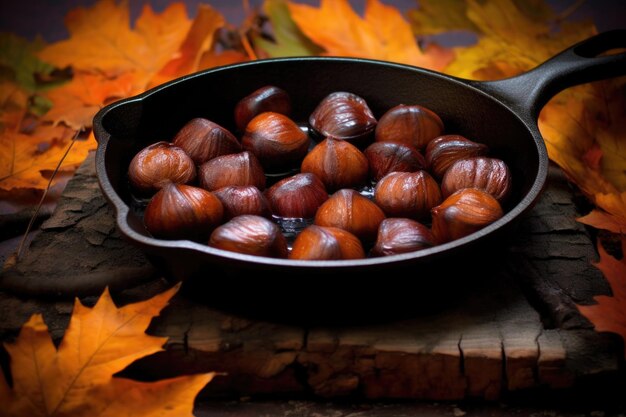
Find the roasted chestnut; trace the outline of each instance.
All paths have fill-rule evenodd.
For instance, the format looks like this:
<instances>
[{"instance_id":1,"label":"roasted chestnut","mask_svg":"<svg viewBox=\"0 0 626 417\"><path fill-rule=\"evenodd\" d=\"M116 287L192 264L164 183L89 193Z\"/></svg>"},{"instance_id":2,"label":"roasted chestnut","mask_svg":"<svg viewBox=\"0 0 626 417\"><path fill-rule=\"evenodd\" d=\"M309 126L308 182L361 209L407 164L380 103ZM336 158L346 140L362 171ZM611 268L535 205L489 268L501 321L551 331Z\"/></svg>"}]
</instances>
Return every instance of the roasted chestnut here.
<instances>
[{"instance_id":1,"label":"roasted chestnut","mask_svg":"<svg viewBox=\"0 0 626 417\"><path fill-rule=\"evenodd\" d=\"M240 100L237 104L234 111L234 116L237 128L240 132L244 131L249 121L259 114L265 112L273 112L282 114L288 116L291 114L291 99L286 91L276 86L265 86L258 89L249 95Z\"/></svg>"},{"instance_id":2,"label":"roasted chestnut","mask_svg":"<svg viewBox=\"0 0 626 417\"><path fill-rule=\"evenodd\" d=\"M502 204L510 194L511 190L511 176L509 168L504 161L494 158L480 157L458 160L447 169L443 177L441 185L443 197L445 198L462 188L478 188L490 194L494 197Z\"/></svg>"},{"instance_id":3,"label":"roasted chestnut","mask_svg":"<svg viewBox=\"0 0 626 417\"><path fill-rule=\"evenodd\" d=\"M226 129L211 121L203 118L194 118L182 127L173 139L173 144L181 148L192 158L196 165L200 165L205 162L217 156L241 152L241 146L237 139Z\"/></svg>"},{"instance_id":4,"label":"roasted chestnut","mask_svg":"<svg viewBox=\"0 0 626 417\"><path fill-rule=\"evenodd\" d=\"M130 163L128 173L129 181L134 190L143 195L150 195L162 188L168 182L181 183L185 184L194 180L196 176L196 168L192 159L187 155L183 149L170 143L161 141L153 144L143 149L134 156Z\"/></svg>"},{"instance_id":5,"label":"roasted chestnut","mask_svg":"<svg viewBox=\"0 0 626 417\"><path fill-rule=\"evenodd\" d=\"M368 160L370 177L373 181L377 181L389 173L396 171L401 172L413 172L424 169L426 165L424 157L412 146L394 142L374 142L365 149L364 154Z\"/></svg>"},{"instance_id":6,"label":"roasted chestnut","mask_svg":"<svg viewBox=\"0 0 626 417\"><path fill-rule=\"evenodd\" d=\"M503 216L503 212L501 206L495 198L489 194L481 190L473 188L466 188L458 191L448 197L438 206L432 208L432 232L435 238L438 243L443 243L461 238L477 231L494 222Z\"/></svg>"},{"instance_id":7,"label":"roasted chestnut","mask_svg":"<svg viewBox=\"0 0 626 417\"><path fill-rule=\"evenodd\" d=\"M365 257L364 249L359 239L351 233L340 228L311 225L298 234L293 244L292 249L289 255L289 259L312 260L328 260L351 259L360 259Z\"/></svg>"},{"instance_id":8,"label":"roasted chestnut","mask_svg":"<svg viewBox=\"0 0 626 417\"><path fill-rule=\"evenodd\" d=\"M254 117L248 124L242 139L242 145L244 149L253 153L259 160L264 169L271 172L287 169L299 166L309 147L309 139L307 134L299 128L297 124L287 117L281 114L272 112L264 112Z\"/></svg>"},{"instance_id":9,"label":"roasted chestnut","mask_svg":"<svg viewBox=\"0 0 626 417\"><path fill-rule=\"evenodd\" d=\"M249 152L245 151L240 153L225 155L214 158L203 164L199 168L199 182L201 187L209 191L213 191L226 186L235 185L251 185L256 187L260 190L265 190L266 178L262 167L257 158Z\"/></svg>"},{"instance_id":10,"label":"roasted chestnut","mask_svg":"<svg viewBox=\"0 0 626 417\"><path fill-rule=\"evenodd\" d=\"M425 155L426 163L430 171L437 179L441 179L448 168L457 160L486 155L488 151L488 147L484 144L479 143L472 141L461 135L444 135L436 138L429 142L426 148Z\"/></svg>"},{"instance_id":11,"label":"roasted chestnut","mask_svg":"<svg viewBox=\"0 0 626 417\"><path fill-rule=\"evenodd\" d=\"M288 254L288 249L287 242L278 225L264 217L253 215L240 215L218 227L212 232L208 243L211 247L244 254L277 258L286 258Z\"/></svg>"},{"instance_id":12,"label":"roasted chestnut","mask_svg":"<svg viewBox=\"0 0 626 417\"><path fill-rule=\"evenodd\" d=\"M435 245L435 240L430 230L424 225L414 220L405 218L386 218L380 224L375 244L371 251L372 256L385 256L411 252L431 247Z\"/></svg>"},{"instance_id":13,"label":"roasted chestnut","mask_svg":"<svg viewBox=\"0 0 626 417\"><path fill-rule=\"evenodd\" d=\"M364 242L373 242L376 238L378 227L385 217L384 212L373 202L352 189L343 189L336 192L325 202L320 206L315 216L314 224L321 226L336 227L349 231Z\"/></svg>"},{"instance_id":14,"label":"roasted chestnut","mask_svg":"<svg viewBox=\"0 0 626 417\"><path fill-rule=\"evenodd\" d=\"M364 99L352 93L346 92L334 92L325 97L317 106L309 118L309 124L313 130L323 137L331 137L337 139L347 140L359 142L370 136L374 131L377 122L372 112Z\"/></svg>"},{"instance_id":15,"label":"roasted chestnut","mask_svg":"<svg viewBox=\"0 0 626 417\"><path fill-rule=\"evenodd\" d=\"M414 219L422 219L428 217L432 208L441 202L441 193L438 183L425 171L421 170L416 172L392 172L381 179L377 184L374 190L374 201L385 213L389 217L404 217Z\"/></svg>"},{"instance_id":16,"label":"roasted chestnut","mask_svg":"<svg viewBox=\"0 0 626 417\"><path fill-rule=\"evenodd\" d=\"M355 146L345 141L329 138L316 145L306 156L302 162L301 167L301 172L309 172L315 174L324 184L327 190L331 192L343 188L357 187L366 183L368 176L368 161L364 154Z\"/></svg>"},{"instance_id":17,"label":"roasted chestnut","mask_svg":"<svg viewBox=\"0 0 626 417\"><path fill-rule=\"evenodd\" d=\"M144 223L146 228L154 237L168 239L206 240L213 229L221 223L223 216L223 206L219 199L212 193L203 189L187 185L168 182L152 198L147 205L144 214Z\"/></svg>"},{"instance_id":18,"label":"roasted chestnut","mask_svg":"<svg viewBox=\"0 0 626 417\"><path fill-rule=\"evenodd\" d=\"M444 128L444 124L438 115L428 108L418 105L402 105L402 104L389 109L380 119L376 127L375 134L375 140L385 142L390 141L397 142L412 146L419 150L423 149L431 140L443 134Z\"/></svg>"},{"instance_id":19,"label":"roasted chestnut","mask_svg":"<svg viewBox=\"0 0 626 417\"><path fill-rule=\"evenodd\" d=\"M224 209L224 220L228 220L239 215L250 214L266 217L272 216L269 203L263 193L256 186L227 186L218 189L213 193L219 198L223 205Z\"/></svg>"},{"instance_id":20,"label":"roasted chestnut","mask_svg":"<svg viewBox=\"0 0 626 417\"><path fill-rule=\"evenodd\" d=\"M328 199L328 194L321 180L311 173L300 173L279 181L266 191L266 195L269 201L273 214L277 216L296 218L313 218L319 206Z\"/></svg>"}]
</instances>

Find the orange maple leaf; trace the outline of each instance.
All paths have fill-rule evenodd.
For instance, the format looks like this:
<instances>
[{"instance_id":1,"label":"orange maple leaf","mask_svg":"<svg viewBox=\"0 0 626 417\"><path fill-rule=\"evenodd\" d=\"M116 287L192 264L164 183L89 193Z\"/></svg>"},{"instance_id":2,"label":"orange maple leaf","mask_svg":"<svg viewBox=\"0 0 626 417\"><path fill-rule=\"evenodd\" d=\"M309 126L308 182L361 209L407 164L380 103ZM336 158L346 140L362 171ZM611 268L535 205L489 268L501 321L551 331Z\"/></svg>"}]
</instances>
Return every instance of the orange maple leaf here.
<instances>
[{"instance_id":1,"label":"orange maple leaf","mask_svg":"<svg viewBox=\"0 0 626 417\"><path fill-rule=\"evenodd\" d=\"M442 48L434 48L424 51L420 49L409 24L395 7L382 4L379 0L367 0L363 19L351 7L347 0L322 0L319 8L293 3L288 3L289 10L293 19L303 33L315 43L325 49L327 55L360 57L398 62L438 70L444 68L453 58L452 52Z\"/></svg>"},{"instance_id":2,"label":"orange maple leaf","mask_svg":"<svg viewBox=\"0 0 626 417\"><path fill-rule=\"evenodd\" d=\"M117 77L109 78L100 73L91 73L80 71L75 73L71 82L50 91L46 95L53 105L51 109L44 115L43 120L51 121L56 124L63 122L74 129L79 130L86 127L91 127L93 118L99 109L111 101L129 96L132 90L133 74L125 73Z\"/></svg>"},{"instance_id":3,"label":"orange maple leaf","mask_svg":"<svg viewBox=\"0 0 626 417\"><path fill-rule=\"evenodd\" d=\"M145 5L132 30L131 26L128 0L123 0L117 4L115 0L100 0L91 8L75 8L66 15L66 24L71 38L49 45L38 54L40 59L60 67L71 66L76 69L88 71L101 71L110 76L116 76L126 71L135 74L135 92L142 92L151 78L156 74L171 60L177 56L179 49L191 27L191 22L182 3L172 3L160 14L156 14L149 5Z\"/></svg>"},{"instance_id":4,"label":"orange maple leaf","mask_svg":"<svg viewBox=\"0 0 626 417\"><path fill-rule=\"evenodd\" d=\"M132 304L117 309L106 289L93 308L84 307L77 299L69 325L58 349L54 346L41 315L36 313L22 328L15 343L4 344L10 356L10 364L13 386L11 390L0 372L0 402L6 416L116 416L191 416L195 395L214 377L213 372L147 383L112 376L138 359L161 350L166 338L150 336L144 333L153 318L158 315L178 289L177 286L146 301Z\"/></svg>"},{"instance_id":5,"label":"orange maple leaf","mask_svg":"<svg viewBox=\"0 0 626 417\"><path fill-rule=\"evenodd\" d=\"M600 269L610 285L612 292L612 296L607 296L603 295L593 297L597 304L588 306L577 305L579 311L593 323L597 331L604 332L610 332L619 334L626 343L626 299L626 256L619 260L607 254L601 244L599 244L600 262L596 263L596 267ZM622 253L626 254L626 237L621 236ZM625 342L624 353L626 358L626 344Z\"/></svg>"}]
</instances>

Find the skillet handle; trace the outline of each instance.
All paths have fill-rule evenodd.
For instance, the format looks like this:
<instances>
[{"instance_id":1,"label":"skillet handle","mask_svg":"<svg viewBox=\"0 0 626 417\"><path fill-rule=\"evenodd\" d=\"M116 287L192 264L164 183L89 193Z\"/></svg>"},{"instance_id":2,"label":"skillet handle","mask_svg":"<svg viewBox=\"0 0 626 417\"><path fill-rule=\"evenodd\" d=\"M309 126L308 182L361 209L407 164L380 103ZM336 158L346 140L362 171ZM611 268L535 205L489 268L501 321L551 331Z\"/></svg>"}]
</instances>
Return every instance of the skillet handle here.
<instances>
[{"instance_id":1,"label":"skillet handle","mask_svg":"<svg viewBox=\"0 0 626 417\"><path fill-rule=\"evenodd\" d=\"M529 71L511 78L493 81L479 82L480 87L500 99L518 112L525 113L530 112L530 116L535 120L543 107L554 95L571 86L618 76L626 74L626 50L616 54L598 56L613 49L626 48L626 30L619 29L601 33L574 45Z\"/></svg>"}]
</instances>

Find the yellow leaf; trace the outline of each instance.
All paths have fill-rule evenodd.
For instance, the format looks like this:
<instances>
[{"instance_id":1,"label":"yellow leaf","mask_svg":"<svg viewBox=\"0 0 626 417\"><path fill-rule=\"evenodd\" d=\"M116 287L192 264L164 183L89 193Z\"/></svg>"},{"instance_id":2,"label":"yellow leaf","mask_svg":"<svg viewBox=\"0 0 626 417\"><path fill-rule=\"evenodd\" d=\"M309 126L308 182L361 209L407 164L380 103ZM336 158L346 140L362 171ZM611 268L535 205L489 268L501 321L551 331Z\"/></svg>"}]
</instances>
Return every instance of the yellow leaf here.
<instances>
[{"instance_id":1,"label":"yellow leaf","mask_svg":"<svg viewBox=\"0 0 626 417\"><path fill-rule=\"evenodd\" d=\"M55 169L70 143L74 134L73 130L61 125L54 126L49 124L44 124L39 126L30 134L19 133L6 129L0 133L0 189L9 190L16 188L45 188L48 183L48 179L42 175ZM87 156L89 151L97 147L92 134L88 140L77 140L63 162L60 169L64 171L76 169L84 160Z\"/></svg>"},{"instance_id":2,"label":"yellow leaf","mask_svg":"<svg viewBox=\"0 0 626 417\"><path fill-rule=\"evenodd\" d=\"M433 69L440 69L446 66L452 58L451 51L436 48L432 54L421 51L408 23L396 8L382 4L379 0L367 0L364 19L360 17L350 6L347 0L322 0L319 8L292 3L288 4L291 16L303 33L314 42L325 49L327 55L359 57L392 61Z\"/></svg>"},{"instance_id":3,"label":"yellow leaf","mask_svg":"<svg viewBox=\"0 0 626 417\"><path fill-rule=\"evenodd\" d=\"M181 47L177 56L167 63L163 69L150 81L149 87L158 85L168 81L196 71L199 69L200 60L204 52L210 50L214 43L214 36L217 30L225 25L225 21L222 15L216 10L208 5L200 4L196 17Z\"/></svg>"},{"instance_id":4,"label":"yellow leaf","mask_svg":"<svg viewBox=\"0 0 626 417\"><path fill-rule=\"evenodd\" d=\"M135 72L135 91L142 91L152 76L159 72L167 62L174 58L190 28L191 23L186 14L183 3L172 3L160 14L155 14L149 5L144 6L133 31L130 24L128 0L123 0L117 4L115 0L99 0L92 8L76 8L69 12L66 18L66 25L70 33L70 38L50 45L37 54L43 60L59 67L71 66L76 69L89 71L94 70L103 71L109 76L115 76L125 72Z\"/></svg>"},{"instance_id":5,"label":"yellow leaf","mask_svg":"<svg viewBox=\"0 0 626 417\"><path fill-rule=\"evenodd\" d=\"M576 220L596 228L610 231L614 233L626 234L626 191L619 194L612 193L610 194L600 193L595 195L595 204L603 210L594 209L589 214Z\"/></svg>"},{"instance_id":6,"label":"yellow leaf","mask_svg":"<svg viewBox=\"0 0 626 417\"><path fill-rule=\"evenodd\" d=\"M167 304L170 299L178 290L178 286L145 301L116 308L107 289L93 308L84 307L77 299L68 328L57 350L53 344L41 315L34 315L22 328L15 342L5 345L10 357L10 365L13 382L12 390L1 389L3 407L9 416L139 416L191 416L193 401L200 389L214 377L212 373L147 383L112 377L135 360L161 350L166 338L149 336L144 333L151 321Z\"/></svg>"}]
</instances>

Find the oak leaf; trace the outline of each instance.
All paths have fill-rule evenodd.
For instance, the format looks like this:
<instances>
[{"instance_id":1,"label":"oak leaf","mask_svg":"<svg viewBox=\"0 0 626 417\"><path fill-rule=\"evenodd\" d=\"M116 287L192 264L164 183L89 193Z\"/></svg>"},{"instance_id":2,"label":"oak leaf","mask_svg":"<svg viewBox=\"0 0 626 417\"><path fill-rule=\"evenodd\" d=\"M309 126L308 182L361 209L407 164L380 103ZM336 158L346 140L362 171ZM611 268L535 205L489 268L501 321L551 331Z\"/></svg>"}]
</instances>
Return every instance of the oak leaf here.
<instances>
[{"instance_id":1,"label":"oak leaf","mask_svg":"<svg viewBox=\"0 0 626 417\"><path fill-rule=\"evenodd\" d=\"M452 51L434 46L423 51L419 47L409 24L395 7L385 5L378 0L366 0L364 19L360 17L351 7L347 0L322 0L319 8L301 4L289 3L288 7L293 19L305 35L324 49L326 55L359 57L392 61L438 70L444 68L453 58Z\"/></svg>"},{"instance_id":2,"label":"oak leaf","mask_svg":"<svg viewBox=\"0 0 626 417\"><path fill-rule=\"evenodd\" d=\"M15 342L4 344L10 357L10 369L13 383L12 390L0 374L0 397L4 412L8 416L116 416L191 416L195 396L213 377L212 373L187 376L147 383L112 376L136 360L161 350L167 338L150 336L144 333L153 318L158 315L178 289L177 286L146 301L130 304L119 308L115 306L107 289L93 308L85 307L76 299L70 323L57 350L53 343L41 315L35 313L22 328Z\"/></svg>"},{"instance_id":3,"label":"oak leaf","mask_svg":"<svg viewBox=\"0 0 626 417\"><path fill-rule=\"evenodd\" d=\"M596 330L602 332L610 332L619 334L626 343L626 310L624 307L626 304L626 256L619 260L609 255L599 243L598 248L600 256L600 261L594 265L602 271L603 275L609 283L612 291L612 296L601 295L593 297L597 304L588 306L578 305L579 311L594 324ZM622 236L621 241L622 253L626 253L626 237ZM626 344L625 342L624 353L626 358Z\"/></svg>"},{"instance_id":4,"label":"oak leaf","mask_svg":"<svg viewBox=\"0 0 626 417\"><path fill-rule=\"evenodd\" d=\"M71 38L50 45L39 52L38 56L43 60L59 67L71 66L76 69L88 71L102 71L108 76L116 76L124 72L130 72L135 74L134 86L137 93L143 91L150 79L175 57L191 26L191 22L182 3L172 3L161 14L156 14L149 5L145 5L133 28L131 26L128 0L123 0L118 3L114 0L100 0L90 8L79 7L70 11L66 17L66 24Z\"/></svg>"}]
</instances>

